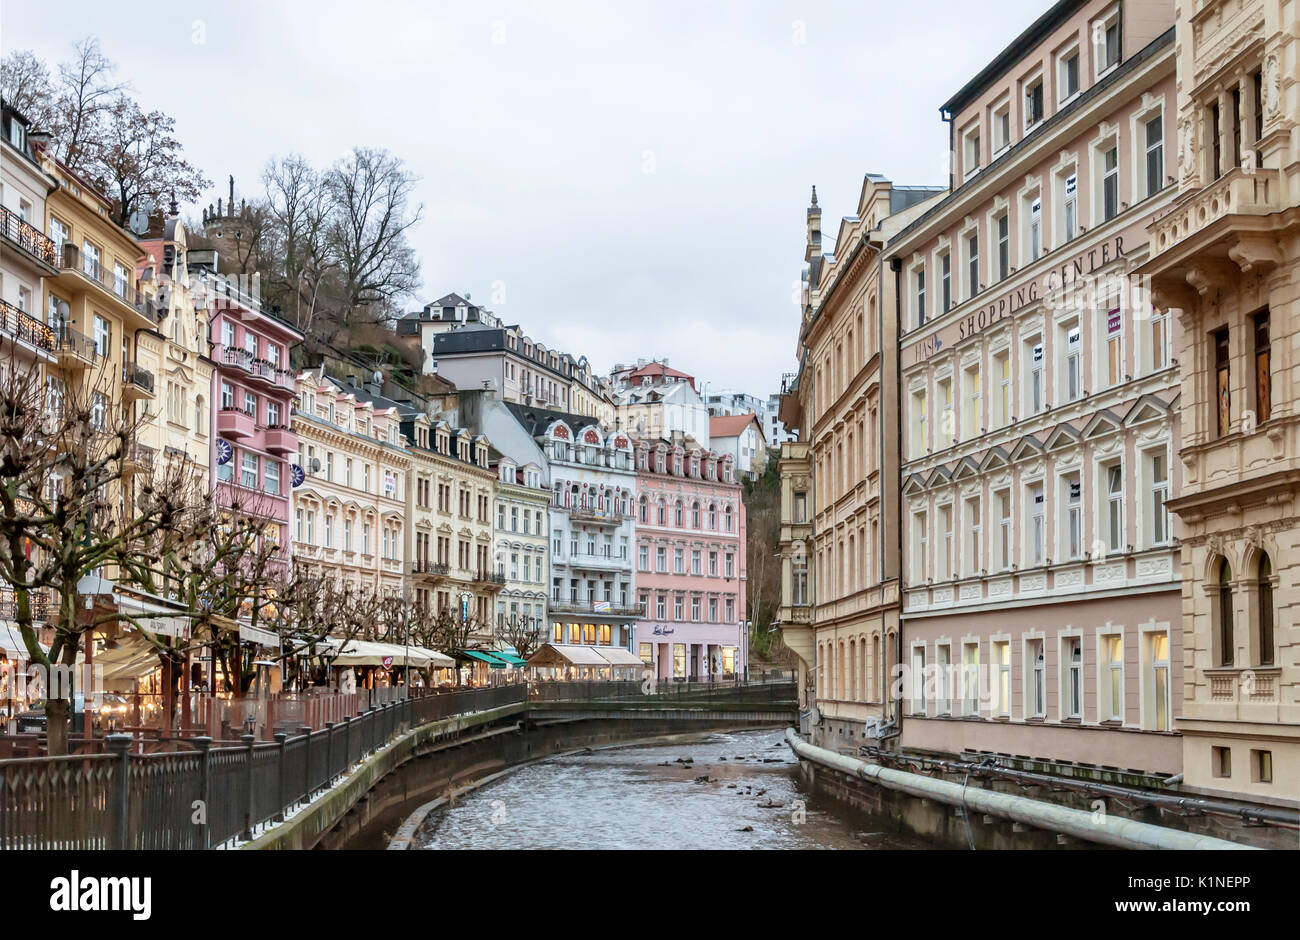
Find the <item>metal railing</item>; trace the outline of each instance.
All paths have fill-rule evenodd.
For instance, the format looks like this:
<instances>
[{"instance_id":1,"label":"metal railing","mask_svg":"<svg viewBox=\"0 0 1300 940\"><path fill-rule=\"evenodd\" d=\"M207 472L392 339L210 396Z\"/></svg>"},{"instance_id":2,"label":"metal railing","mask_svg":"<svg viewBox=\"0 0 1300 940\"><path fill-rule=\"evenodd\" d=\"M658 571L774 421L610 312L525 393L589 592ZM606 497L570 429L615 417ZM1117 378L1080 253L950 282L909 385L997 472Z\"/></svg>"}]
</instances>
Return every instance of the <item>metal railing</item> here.
<instances>
[{"instance_id":1,"label":"metal railing","mask_svg":"<svg viewBox=\"0 0 1300 940\"><path fill-rule=\"evenodd\" d=\"M61 268L75 272L133 308L147 318L155 322L158 318L153 300L136 289L131 282L135 271L123 268L119 277L117 272L111 272L95 258L86 256L73 244L64 243L62 249Z\"/></svg>"},{"instance_id":2,"label":"metal railing","mask_svg":"<svg viewBox=\"0 0 1300 940\"><path fill-rule=\"evenodd\" d=\"M625 680L560 680L534 682L530 688L530 702L605 701L642 699L648 702L678 701L795 702L797 697L794 682L784 679L773 681L747 679L740 677L721 677L711 680L665 678Z\"/></svg>"},{"instance_id":3,"label":"metal railing","mask_svg":"<svg viewBox=\"0 0 1300 940\"><path fill-rule=\"evenodd\" d=\"M5 301L0 301L0 328L16 338L52 352L55 347L55 335L52 329L16 306Z\"/></svg>"},{"instance_id":4,"label":"metal railing","mask_svg":"<svg viewBox=\"0 0 1300 940\"><path fill-rule=\"evenodd\" d=\"M135 363L123 363L123 383L135 386L153 395L155 388L155 378L152 372Z\"/></svg>"},{"instance_id":5,"label":"metal railing","mask_svg":"<svg viewBox=\"0 0 1300 940\"><path fill-rule=\"evenodd\" d=\"M5 238L14 243L43 263L52 268L58 268L58 251L55 243L34 226L7 208L0 206L0 228Z\"/></svg>"},{"instance_id":6,"label":"metal railing","mask_svg":"<svg viewBox=\"0 0 1300 940\"><path fill-rule=\"evenodd\" d=\"M59 350L71 352L80 358L93 363L98 357L98 350L95 342L69 325L63 324L53 328L56 345Z\"/></svg>"},{"instance_id":7,"label":"metal railing","mask_svg":"<svg viewBox=\"0 0 1300 940\"><path fill-rule=\"evenodd\" d=\"M412 727L458 715L527 702L527 686L520 684L486 689L434 691L372 707L313 732L307 727L275 733L275 743L259 743L252 734L242 736L238 745L204 736L171 741L178 750L140 754L132 734L114 734L104 739L107 750L102 753L0 760L0 849L203 849L251 838L261 825L280 820L330 786L354 765ZM205 821L195 822L194 801L201 800L206 812Z\"/></svg>"}]
</instances>

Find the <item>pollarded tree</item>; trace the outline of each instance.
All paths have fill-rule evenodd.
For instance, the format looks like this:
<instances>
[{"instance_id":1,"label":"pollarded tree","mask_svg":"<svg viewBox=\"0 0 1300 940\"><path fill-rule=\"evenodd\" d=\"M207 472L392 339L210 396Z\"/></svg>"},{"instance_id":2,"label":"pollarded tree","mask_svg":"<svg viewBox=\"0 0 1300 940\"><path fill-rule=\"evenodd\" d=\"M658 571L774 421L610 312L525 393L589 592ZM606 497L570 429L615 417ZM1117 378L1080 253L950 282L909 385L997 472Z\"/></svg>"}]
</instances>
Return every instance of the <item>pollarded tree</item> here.
<instances>
[{"instance_id":1,"label":"pollarded tree","mask_svg":"<svg viewBox=\"0 0 1300 940\"><path fill-rule=\"evenodd\" d=\"M86 634L112 622L130 622L147 629L147 618L119 612L109 581L120 577L120 560L163 530L173 531L181 541L195 536L198 484L189 461L154 461L152 452L138 443L138 419L114 397L115 381L101 369L74 385L44 379L13 352L0 369L0 584L13 598L14 617L31 663L47 669L58 665L71 672ZM45 688L49 754L66 754L71 689L50 681ZM43 597L49 600L46 625L54 633L48 652L39 642L33 608Z\"/></svg>"}]
</instances>

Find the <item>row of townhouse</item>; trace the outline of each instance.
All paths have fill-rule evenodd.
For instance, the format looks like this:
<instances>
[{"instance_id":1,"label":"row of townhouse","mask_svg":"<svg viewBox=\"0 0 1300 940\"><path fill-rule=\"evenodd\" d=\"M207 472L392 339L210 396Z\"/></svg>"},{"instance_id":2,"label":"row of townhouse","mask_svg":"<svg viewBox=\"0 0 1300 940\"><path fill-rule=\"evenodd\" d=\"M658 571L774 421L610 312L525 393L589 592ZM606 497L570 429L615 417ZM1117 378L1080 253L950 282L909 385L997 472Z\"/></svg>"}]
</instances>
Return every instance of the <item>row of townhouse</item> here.
<instances>
[{"instance_id":1,"label":"row of townhouse","mask_svg":"<svg viewBox=\"0 0 1300 940\"><path fill-rule=\"evenodd\" d=\"M1287 554L1300 527L1296 503L1291 318L1298 296L1297 27L1295 10L1270 0L1177 5L1170 0L1060 0L941 108L953 140L951 180L942 189L912 189L910 202L886 179L868 176L857 215L842 222L834 256L820 251L820 208L810 207L800 373L784 392L781 419L802 433L782 450L783 623L807 673L803 698L815 737L835 748L888 739L908 753L1034 759L1074 775L1124 771L1154 787L1177 778L1186 791L1293 805L1300 758L1300 636L1289 612L1298 585Z\"/></svg>"}]
</instances>

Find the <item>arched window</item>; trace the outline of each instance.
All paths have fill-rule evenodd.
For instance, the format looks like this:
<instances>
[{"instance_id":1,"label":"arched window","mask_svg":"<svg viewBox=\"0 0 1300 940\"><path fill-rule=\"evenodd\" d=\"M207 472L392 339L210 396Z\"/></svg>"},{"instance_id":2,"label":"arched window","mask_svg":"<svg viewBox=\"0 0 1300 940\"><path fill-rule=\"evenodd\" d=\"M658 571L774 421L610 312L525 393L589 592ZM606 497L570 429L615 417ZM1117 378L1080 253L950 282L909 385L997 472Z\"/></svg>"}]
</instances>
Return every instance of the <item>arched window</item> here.
<instances>
[{"instance_id":1,"label":"arched window","mask_svg":"<svg viewBox=\"0 0 1300 940\"><path fill-rule=\"evenodd\" d=\"M640 498L639 515L639 521L643 524L648 523L648 501L644 495Z\"/></svg>"},{"instance_id":2,"label":"arched window","mask_svg":"<svg viewBox=\"0 0 1300 940\"><path fill-rule=\"evenodd\" d=\"M1266 553L1261 553L1258 568L1258 659L1259 665L1270 666L1274 664L1274 614L1271 561Z\"/></svg>"},{"instance_id":3,"label":"arched window","mask_svg":"<svg viewBox=\"0 0 1300 940\"><path fill-rule=\"evenodd\" d=\"M729 532L733 531L732 522L732 511L730 506L727 506L724 511L725 525L725 531Z\"/></svg>"},{"instance_id":4,"label":"arched window","mask_svg":"<svg viewBox=\"0 0 1300 940\"><path fill-rule=\"evenodd\" d=\"M700 505L698 501L693 503L692 510L692 527L696 529L700 529L701 521Z\"/></svg>"},{"instance_id":5,"label":"arched window","mask_svg":"<svg viewBox=\"0 0 1300 940\"><path fill-rule=\"evenodd\" d=\"M683 503L679 500L675 504L674 525L680 528L683 524Z\"/></svg>"},{"instance_id":6,"label":"arched window","mask_svg":"<svg viewBox=\"0 0 1300 940\"><path fill-rule=\"evenodd\" d=\"M1233 631L1233 601L1231 583L1231 569L1225 558L1220 564L1219 573L1218 618L1220 654L1218 663L1222 666L1232 666L1234 662Z\"/></svg>"},{"instance_id":7,"label":"arched window","mask_svg":"<svg viewBox=\"0 0 1300 940\"><path fill-rule=\"evenodd\" d=\"M665 501L661 498L658 503L657 510L657 524L661 526L665 524Z\"/></svg>"},{"instance_id":8,"label":"arched window","mask_svg":"<svg viewBox=\"0 0 1300 940\"><path fill-rule=\"evenodd\" d=\"M708 509L708 526L710 530L717 530L717 518L716 505L711 503Z\"/></svg>"}]
</instances>

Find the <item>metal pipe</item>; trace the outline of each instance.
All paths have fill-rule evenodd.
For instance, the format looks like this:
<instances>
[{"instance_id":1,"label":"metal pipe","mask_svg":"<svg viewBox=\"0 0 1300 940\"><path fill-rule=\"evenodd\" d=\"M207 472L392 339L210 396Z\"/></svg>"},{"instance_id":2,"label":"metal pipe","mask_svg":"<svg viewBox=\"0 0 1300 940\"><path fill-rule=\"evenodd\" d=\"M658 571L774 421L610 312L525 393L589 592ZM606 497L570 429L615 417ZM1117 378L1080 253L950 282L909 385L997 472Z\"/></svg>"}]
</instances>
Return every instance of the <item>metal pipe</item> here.
<instances>
[{"instance_id":1,"label":"metal pipe","mask_svg":"<svg viewBox=\"0 0 1300 940\"><path fill-rule=\"evenodd\" d=\"M792 729L787 729L786 741L798 757L916 797L934 800L949 805L1005 818L1051 832L1063 833L1086 841L1124 848L1225 850L1252 848L1229 841L1107 815L1098 819L1094 813L1072 809L1020 796L981 789L972 789L956 783L883 767L840 755L804 742Z\"/></svg>"}]
</instances>

